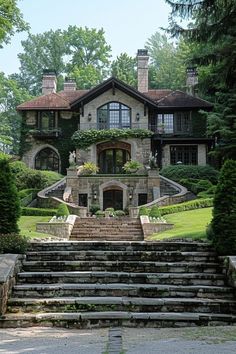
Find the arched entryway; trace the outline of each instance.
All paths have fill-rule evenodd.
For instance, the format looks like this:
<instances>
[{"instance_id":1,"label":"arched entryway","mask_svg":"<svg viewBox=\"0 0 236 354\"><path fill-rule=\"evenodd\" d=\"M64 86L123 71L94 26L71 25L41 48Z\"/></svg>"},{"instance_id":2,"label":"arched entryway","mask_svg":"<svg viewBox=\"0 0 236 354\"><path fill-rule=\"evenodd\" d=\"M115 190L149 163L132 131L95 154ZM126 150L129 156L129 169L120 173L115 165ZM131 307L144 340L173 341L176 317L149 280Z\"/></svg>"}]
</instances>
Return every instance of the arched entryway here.
<instances>
[{"instance_id":1,"label":"arched entryway","mask_svg":"<svg viewBox=\"0 0 236 354\"><path fill-rule=\"evenodd\" d=\"M122 142L105 142L107 143L102 143L97 145L97 152L98 164L100 173L109 174L119 174L123 172L122 168L127 161L130 160L131 156L131 149L130 144Z\"/></svg>"},{"instance_id":2,"label":"arched entryway","mask_svg":"<svg viewBox=\"0 0 236 354\"><path fill-rule=\"evenodd\" d=\"M108 189L103 191L103 206L104 210L108 208L113 208L116 210L122 210L123 208L123 190L121 189L117 189L117 187L113 188L115 189Z\"/></svg>"},{"instance_id":3,"label":"arched entryway","mask_svg":"<svg viewBox=\"0 0 236 354\"><path fill-rule=\"evenodd\" d=\"M103 183L103 184L100 185L99 190L99 202L101 210L105 210L107 208L113 208L116 210L123 210L127 207L127 203L128 199L127 196L128 190L128 186L118 181L114 180Z\"/></svg>"},{"instance_id":4,"label":"arched entryway","mask_svg":"<svg viewBox=\"0 0 236 354\"><path fill-rule=\"evenodd\" d=\"M35 169L40 170L46 170L50 171L59 172L59 157L57 153L52 149L49 147L45 147L47 148L44 148L37 153L35 157Z\"/></svg>"}]
</instances>

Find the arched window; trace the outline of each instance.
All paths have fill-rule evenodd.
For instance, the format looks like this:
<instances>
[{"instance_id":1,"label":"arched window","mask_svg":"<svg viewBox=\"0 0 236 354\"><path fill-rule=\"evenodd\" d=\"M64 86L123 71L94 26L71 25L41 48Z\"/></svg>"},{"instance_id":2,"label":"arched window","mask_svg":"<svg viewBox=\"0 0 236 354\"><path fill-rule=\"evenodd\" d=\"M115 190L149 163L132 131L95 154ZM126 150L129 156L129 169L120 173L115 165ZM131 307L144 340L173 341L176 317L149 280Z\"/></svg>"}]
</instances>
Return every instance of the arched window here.
<instances>
[{"instance_id":1,"label":"arched window","mask_svg":"<svg viewBox=\"0 0 236 354\"><path fill-rule=\"evenodd\" d=\"M98 109L98 129L104 129L121 128L119 129L126 128L130 128L131 126L131 109L127 106L121 103L117 102L111 102L104 105Z\"/></svg>"},{"instance_id":2,"label":"arched window","mask_svg":"<svg viewBox=\"0 0 236 354\"><path fill-rule=\"evenodd\" d=\"M57 153L55 151L48 147L49 148L45 148L39 151L35 158L35 169L40 170L48 170L52 171L59 172L59 157Z\"/></svg>"}]
</instances>

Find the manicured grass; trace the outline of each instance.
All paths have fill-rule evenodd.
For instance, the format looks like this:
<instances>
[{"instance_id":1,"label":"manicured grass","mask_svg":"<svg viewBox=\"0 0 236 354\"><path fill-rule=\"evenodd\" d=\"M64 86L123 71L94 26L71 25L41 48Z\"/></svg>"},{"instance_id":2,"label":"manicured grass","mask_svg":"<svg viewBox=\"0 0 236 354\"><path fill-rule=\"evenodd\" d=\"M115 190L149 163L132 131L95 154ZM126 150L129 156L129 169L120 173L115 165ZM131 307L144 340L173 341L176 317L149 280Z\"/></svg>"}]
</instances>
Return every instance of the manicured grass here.
<instances>
[{"instance_id":1,"label":"manicured grass","mask_svg":"<svg viewBox=\"0 0 236 354\"><path fill-rule=\"evenodd\" d=\"M20 234L24 235L31 238L38 237L36 238L43 237L47 237L50 235L36 232L36 223L39 222L47 222L52 218L49 216L21 216L21 217L18 223L20 230Z\"/></svg>"},{"instance_id":2,"label":"manicured grass","mask_svg":"<svg viewBox=\"0 0 236 354\"><path fill-rule=\"evenodd\" d=\"M212 218L212 208L203 208L199 209L177 213L166 215L164 217L168 222L174 224L174 228L151 236L150 239L155 240L160 240L168 238L181 238L202 239L206 239L206 227L210 222Z\"/></svg>"}]
</instances>

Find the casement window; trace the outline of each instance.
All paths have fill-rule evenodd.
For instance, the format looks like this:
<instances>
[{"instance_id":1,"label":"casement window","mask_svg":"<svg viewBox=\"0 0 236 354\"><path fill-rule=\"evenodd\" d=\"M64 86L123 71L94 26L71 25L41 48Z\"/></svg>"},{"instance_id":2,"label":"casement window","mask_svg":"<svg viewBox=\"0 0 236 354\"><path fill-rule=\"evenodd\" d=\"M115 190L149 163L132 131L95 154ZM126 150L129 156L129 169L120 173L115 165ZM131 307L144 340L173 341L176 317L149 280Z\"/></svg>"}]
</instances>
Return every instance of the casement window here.
<instances>
[{"instance_id":1,"label":"casement window","mask_svg":"<svg viewBox=\"0 0 236 354\"><path fill-rule=\"evenodd\" d=\"M113 174L122 173L123 169L122 168L127 161L130 160L130 153L126 150L113 148L115 149L107 149L102 151L99 155L98 162L99 160L99 169L100 173L109 174Z\"/></svg>"},{"instance_id":2,"label":"casement window","mask_svg":"<svg viewBox=\"0 0 236 354\"><path fill-rule=\"evenodd\" d=\"M131 126L131 109L125 105L121 103L117 102L110 102L99 108L97 112L98 120L98 129L102 129L123 128L130 128Z\"/></svg>"},{"instance_id":3,"label":"casement window","mask_svg":"<svg viewBox=\"0 0 236 354\"><path fill-rule=\"evenodd\" d=\"M54 129L56 126L56 122L55 111L40 111L42 112L38 112L38 117L37 128L40 130L44 131L48 131Z\"/></svg>"},{"instance_id":4,"label":"casement window","mask_svg":"<svg viewBox=\"0 0 236 354\"><path fill-rule=\"evenodd\" d=\"M191 131L191 116L190 112L176 112L175 115L175 132L178 133L190 133Z\"/></svg>"},{"instance_id":5,"label":"casement window","mask_svg":"<svg viewBox=\"0 0 236 354\"><path fill-rule=\"evenodd\" d=\"M197 165L198 163L198 157L197 159L198 153L198 149L197 145L190 145L186 146L182 145L177 145L173 146L170 146L170 161L172 165L181 163L185 165Z\"/></svg>"},{"instance_id":6,"label":"casement window","mask_svg":"<svg viewBox=\"0 0 236 354\"><path fill-rule=\"evenodd\" d=\"M157 117L157 128L160 133L169 134L173 133L174 131L174 115L171 113L167 113L163 114L158 114Z\"/></svg>"}]
</instances>

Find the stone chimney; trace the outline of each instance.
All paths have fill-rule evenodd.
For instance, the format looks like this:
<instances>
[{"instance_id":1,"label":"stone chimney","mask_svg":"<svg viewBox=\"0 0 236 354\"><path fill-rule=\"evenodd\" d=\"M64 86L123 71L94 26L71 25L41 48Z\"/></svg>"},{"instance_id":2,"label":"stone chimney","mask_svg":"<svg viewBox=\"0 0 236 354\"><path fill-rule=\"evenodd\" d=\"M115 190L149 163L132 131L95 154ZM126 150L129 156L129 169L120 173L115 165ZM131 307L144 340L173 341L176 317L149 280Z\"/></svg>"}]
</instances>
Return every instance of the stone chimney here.
<instances>
[{"instance_id":1,"label":"stone chimney","mask_svg":"<svg viewBox=\"0 0 236 354\"><path fill-rule=\"evenodd\" d=\"M137 56L138 77L138 90L143 93L148 92L148 59L149 61L148 51L144 49L138 49Z\"/></svg>"},{"instance_id":2,"label":"stone chimney","mask_svg":"<svg viewBox=\"0 0 236 354\"><path fill-rule=\"evenodd\" d=\"M69 78L65 78L64 87L64 91L75 91L76 89L76 83L74 79Z\"/></svg>"},{"instance_id":3,"label":"stone chimney","mask_svg":"<svg viewBox=\"0 0 236 354\"><path fill-rule=\"evenodd\" d=\"M195 96L196 92L196 86L198 83L198 77L197 68L195 67L188 67L186 70L187 77L186 82L186 92L191 95L194 96Z\"/></svg>"},{"instance_id":4,"label":"stone chimney","mask_svg":"<svg viewBox=\"0 0 236 354\"><path fill-rule=\"evenodd\" d=\"M56 74L54 71L48 70L44 70L43 72L42 89L42 94L45 95L56 92L57 85L57 81Z\"/></svg>"}]
</instances>

